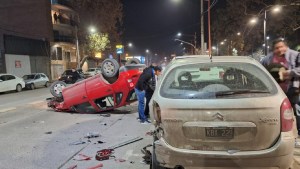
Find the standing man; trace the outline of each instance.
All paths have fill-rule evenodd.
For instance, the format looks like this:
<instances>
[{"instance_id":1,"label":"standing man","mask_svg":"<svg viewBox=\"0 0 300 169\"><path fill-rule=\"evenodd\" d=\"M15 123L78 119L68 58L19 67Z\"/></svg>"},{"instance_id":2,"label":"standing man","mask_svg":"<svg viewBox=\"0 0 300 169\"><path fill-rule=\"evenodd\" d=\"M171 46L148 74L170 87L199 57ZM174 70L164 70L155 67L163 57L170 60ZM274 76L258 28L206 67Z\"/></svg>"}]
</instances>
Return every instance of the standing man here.
<instances>
[{"instance_id":1,"label":"standing man","mask_svg":"<svg viewBox=\"0 0 300 169\"><path fill-rule=\"evenodd\" d=\"M159 66L150 67L152 66L148 67L150 68L146 68L140 76L137 83L135 87L135 91L138 99L138 108L139 118L141 123L144 124L150 123L145 115L145 104L144 100L145 98L145 94L146 90L151 90L148 88L153 88L153 83L149 83L150 80L154 78L154 80L156 76L160 75L161 71L161 67ZM154 82L156 82L155 80Z\"/></svg>"},{"instance_id":2,"label":"standing man","mask_svg":"<svg viewBox=\"0 0 300 169\"><path fill-rule=\"evenodd\" d=\"M53 14L54 21L55 25L57 22L58 16L56 12Z\"/></svg>"},{"instance_id":3,"label":"standing man","mask_svg":"<svg viewBox=\"0 0 300 169\"><path fill-rule=\"evenodd\" d=\"M76 68L73 68L71 74L72 76L71 83L75 83L78 79L82 79L81 78L79 74L75 69Z\"/></svg>"},{"instance_id":4,"label":"standing man","mask_svg":"<svg viewBox=\"0 0 300 169\"><path fill-rule=\"evenodd\" d=\"M146 118L149 118L150 117L149 112L149 103L153 95L156 85L157 81L157 77L161 74L162 68L161 66L152 66L152 67L156 73L151 78L147 83L148 85L146 87L145 92L146 102L144 114L145 114ZM150 67L151 69L151 66Z\"/></svg>"},{"instance_id":5,"label":"standing man","mask_svg":"<svg viewBox=\"0 0 300 169\"><path fill-rule=\"evenodd\" d=\"M281 76L279 84L283 90L286 94L294 109L294 112L296 119L297 126L298 136L300 136L300 116L297 115L297 110L295 109L295 105L300 102L299 101L299 86L300 80L299 82L300 76L300 55L297 51L289 49L286 42L281 38L280 38L273 41L273 52L269 53L266 57L261 60L262 65L264 65L267 69L270 65L274 64L278 64L282 66L284 68L280 68L279 74L280 78Z\"/></svg>"}]
</instances>

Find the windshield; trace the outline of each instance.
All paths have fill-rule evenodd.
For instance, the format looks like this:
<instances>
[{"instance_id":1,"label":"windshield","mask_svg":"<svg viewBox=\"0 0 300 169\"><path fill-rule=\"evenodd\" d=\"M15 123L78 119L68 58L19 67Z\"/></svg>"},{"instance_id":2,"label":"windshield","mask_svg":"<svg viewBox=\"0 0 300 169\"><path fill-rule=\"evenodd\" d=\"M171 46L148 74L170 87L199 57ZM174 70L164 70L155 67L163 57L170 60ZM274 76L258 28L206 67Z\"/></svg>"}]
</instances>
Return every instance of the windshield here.
<instances>
[{"instance_id":1,"label":"windshield","mask_svg":"<svg viewBox=\"0 0 300 169\"><path fill-rule=\"evenodd\" d=\"M266 95L275 94L277 91L276 87L272 80L266 75L266 73L256 66L251 64L243 63L204 63L200 64L196 64L188 65L177 67L170 71L163 81L160 93L163 97L177 99L189 98L190 99L204 99L221 98L252 97Z\"/></svg>"},{"instance_id":2,"label":"windshield","mask_svg":"<svg viewBox=\"0 0 300 169\"><path fill-rule=\"evenodd\" d=\"M35 75L24 75L23 78L25 80L34 79Z\"/></svg>"}]
</instances>

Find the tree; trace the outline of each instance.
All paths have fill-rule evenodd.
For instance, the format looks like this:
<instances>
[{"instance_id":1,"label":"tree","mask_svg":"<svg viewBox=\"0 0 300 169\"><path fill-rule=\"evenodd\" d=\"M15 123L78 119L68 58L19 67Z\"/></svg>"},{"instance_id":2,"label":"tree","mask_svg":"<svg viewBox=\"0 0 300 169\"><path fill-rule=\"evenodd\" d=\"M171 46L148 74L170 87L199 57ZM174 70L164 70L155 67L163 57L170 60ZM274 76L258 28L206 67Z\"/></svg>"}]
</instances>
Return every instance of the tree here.
<instances>
[{"instance_id":1,"label":"tree","mask_svg":"<svg viewBox=\"0 0 300 169\"><path fill-rule=\"evenodd\" d=\"M105 52L109 53L114 53L116 44L120 42L121 29L123 16L122 8L122 4L120 0L72 0L73 7L78 13L80 18L79 31L79 37L82 44L86 44L89 38L85 38L89 35L88 29L91 25L97 28L98 33L106 34L110 43L103 43L106 44Z\"/></svg>"},{"instance_id":2,"label":"tree","mask_svg":"<svg viewBox=\"0 0 300 169\"><path fill-rule=\"evenodd\" d=\"M93 33L93 34L88 35L87 40L87 44L86 49L90 56L95 56L96 53L103 52L107 47L110 42L108 36L108 34Z\"/></svg>"},{"instance_id":3,"label":"tree","mask_svg":"<svg viewBox=\"0 0 300 169\"><path fill-rule=\"evenodd\" d=\"M227 45L228 47L226 53L230 55L233 54L229 52L234 48L238 49L238 55L247 55L257 48L261 47L264 42L263 33L263 18L264 10L269 10L275 5L282 5L282 11L276 15L274 15L267 11L267 35L271 35L272 38L279 37L286 37L290 41L295 43L299 42L299 38L297 41L297 36L295 36L297 30L297 26L300 25L300 19L299 6L293 5L293 0L242 0L226 0L226 7L222 9L215 12L214 13L212 21L212 31L213 39L215 43L219 43L225 39L227 39ZM250 25L249 20L254 17L256 17L260 20L254 25ZM240 32L239 36L236 34ZM292 47L293 43L290 43Z\"/></svg>"}]
</instances>

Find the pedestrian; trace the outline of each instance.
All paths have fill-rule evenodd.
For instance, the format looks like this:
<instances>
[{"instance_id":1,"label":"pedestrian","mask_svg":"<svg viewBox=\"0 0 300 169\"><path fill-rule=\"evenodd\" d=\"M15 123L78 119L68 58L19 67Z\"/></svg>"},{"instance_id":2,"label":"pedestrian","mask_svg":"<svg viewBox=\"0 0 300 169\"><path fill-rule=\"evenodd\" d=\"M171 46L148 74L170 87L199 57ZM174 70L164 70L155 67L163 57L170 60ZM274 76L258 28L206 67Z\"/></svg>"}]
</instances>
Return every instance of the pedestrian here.
<instances>
[{"instance_id":1,"label":"pedestrian","mask_svg":"<svg viewBox=\"0 0 300 169\"><path fill-rule=\"evenodd\" d=\"M162 68L161 66L154 66L153 64L149 67L155 70L153 71L157 73L154 73L151 78L147 83L145 90L146 103L145 108L144 115L145 113L146 118L149 118L150 117L149 112L149 104L154 92L156 85L158 76L161 74Z\"/></svg>"},{"instance_id":2,"label":"pedestrian","mask_svg":"<svg viewBox=\"0 0 300 169\"><path fill-rule=\"evenodd\" d=\"M60 13L59 13L57 17L57 18L60 24L61 22L62 24L62 17Z\"/></svg>"},{"instance_id":3,"label":"pedestrian","mask_svg":"<svg viewBox=\"0 0 300 169\"><path fill-rule=\"evenodd\" d=\"M299 137L300 135L300 117L296 114L297 110L295 109L295 105L299 103L299 96L300 62L300 56L299 52L296 51L289 48L286 42L281 38L279 38L273 41L273 51L264 58L261 61L262 65L264 65L267 69L272 65L277 64L281 66L280 70L278 74L280 78L278 82L281 87L286 94L294 109L294 115L295 113L298 135Z\"/></svg>"},{"instance_id":4,"label":"pedestrian","mask_svg":"<svg viewBox=\"0 0 300 169\"><path fill-rule=\"evenodd\" d=\"M140 76L137 83L135 87L135 91L138 99L138 108L139 118L141 123L144 124L150 123L145 115L145 90L152 87L154 86L150 86L149 81L154 78L155 78L155 74L157 76L159 75L161 71L161 67L156 66L154 67L149 66L151 67L147 68L146 68Z\"/></svg>"},{"instance_id":5,"label":"pedestrian","mask_svg":"<svg viewBox=\"0 0 300 169\"><path fill-rule=\"evenodd\" d=\"M77 71L73 68L71 74L72 76L71 83L75 83L78 79L81 79L81 77Z\"/></svg>"},{"instance_id":6,"label":"pedestrian","mask_svg":"<svg viewBox=\"0 0 300 169\"><path fill-rule=\"evenodd\" d=\"M58 16L56 12L53 14L54 22L56 25L58 18Z\"/></svg>"}]
</instances>

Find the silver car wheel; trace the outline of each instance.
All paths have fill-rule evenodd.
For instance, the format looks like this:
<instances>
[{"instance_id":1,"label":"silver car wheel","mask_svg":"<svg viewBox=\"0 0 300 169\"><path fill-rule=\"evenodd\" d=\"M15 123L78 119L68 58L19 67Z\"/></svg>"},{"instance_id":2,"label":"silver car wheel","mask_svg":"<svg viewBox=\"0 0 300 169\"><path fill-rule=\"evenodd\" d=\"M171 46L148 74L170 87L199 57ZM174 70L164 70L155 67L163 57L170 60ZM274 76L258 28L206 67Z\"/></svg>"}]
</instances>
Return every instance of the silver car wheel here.
<instances>
[{"instance_id":1,"label":"silver car wheel","mask_svg":"<svg viewBox=\"0 0 300 169\"><path fill-rule=\"evenodd\" d=\"M119 65L117 61L113 59L106 59L102 62L101 71L104 77L108 78L115 77L117 76L119 68Z\"/></svg>"},{"instance_id":2,"label":"silver car wheel","mask_svg":"<svg viewBox=\"0 0 300 169\"><path fill-rule=\"evenodd\" d=\"M56 97L62 97L62 92L63 88L67 87L66 86L66 83L65 83L61 81L57 81L55 82L51 85L50 90L51 94Z\"/></svg>"}]
</instances>

